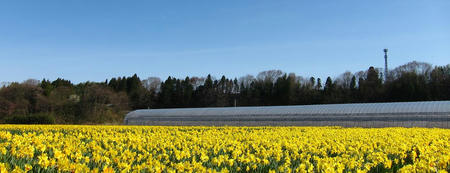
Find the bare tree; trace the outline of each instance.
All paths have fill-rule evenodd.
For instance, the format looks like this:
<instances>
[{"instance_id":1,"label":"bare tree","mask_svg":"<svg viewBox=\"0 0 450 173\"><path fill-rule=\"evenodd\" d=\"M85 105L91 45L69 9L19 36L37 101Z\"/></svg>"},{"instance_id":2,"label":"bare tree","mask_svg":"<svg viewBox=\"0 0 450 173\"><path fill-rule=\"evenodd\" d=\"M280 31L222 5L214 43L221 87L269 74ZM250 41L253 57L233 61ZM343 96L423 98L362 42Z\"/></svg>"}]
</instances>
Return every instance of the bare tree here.
<instances>
[{"instance_id":1,"label":"bare tree","mask_svg":"<svg viewBox=\"0 0 450 173\"><path fill-rule=\"evenodd\" d=\"M295 82L301 85L305 82L305 78L301 76L296 76L295 78Z\"/></svg>"},{"instance_id":2,"label":"bare tree","mask_svg":"<svg viewBox=\"0 0 450 173\"><path fill-rule=\"evenodd\" d=\"M343 88L350 88L350 85L353 75L350 71L347 71L342 74L336 79L335 80L336 83Z\"/></svg>"},{"instance_id":3,"label":"bare tree","mask_svg":"<svg viewBox=\"0 0 450 173\"><path fill-rule=\"evenodd\" d=\"M194 90L198 88L200 86L204 84L205 80L205 78L203 77L199 77L193 76L195 77L190 78L190 84L193 86Z\"/></svg>"},{"instance_id":4,"label":"bare tree","mask_svg":"<svg viewBox=\"0 0 450 173\"><path fill-rule=\"evenodd\" d=\"M12 82L1 82L0 85L0 87L6 87L12 84Z\"/></svg>"},{"instance_id":5,"label":"bare tree","mask_svg":"<svg viewBox=\"0 0 450 173\"><path fill-rule=\"evenodd\" d=\"M23 82L21 83L23 84L33 86L38 86L40 83L40 81L36 79L28 79Z\"/></svg>"},{"instance_id":6,"label":"bare tree","mask_svg":"<svg viewBox=\"0 0 450 173\"><path fill-rule=\"evenodd\" d=\"M396 78L400 77L403 73L412 72L417 74L418 75L423 75L427 77L429 76L432 70L433 69L431 64L422 62L413 61L398 67L394 69L390 72L390 76Z\"/></svg>"},{"instance_id":7,"label":"bare tree","mask_svg":"<svg viewBox=\"0 0 450 173\"><path fill-rule=\"evenodd\" d=\"M255 79L253 75L245 75L247 76L240 77L238 81L239 81L240 84L243 84L244 87L249 87L250 85Z\"/></svg>"},{"instance_id":8,"label":"bare tree","mask_svg":"<svg viewBox=\"0 0 450 173\"><path fill-rule=\"evenodd\" d=\"M311 77L307 78L303 78L303 80L301 82L301 86L305 87L309 89L312 89L314 87L315 83L315 79L314 77Z\"/></svg>"},{"instance_id":9,"label":"bare tree","mask_svg":"<svg viewBox=\"0 0 450 173\"><path fill-rule=\"evenodd\" d=\"M367 75L367 71L358 71L360 72L356 72L355 75L356 79L359 81L359 79L365 79Z\"/></svg>"},{"instance_id":10,"label":"bare tree","mask_svg":"<svg viewBox=\"0 0 450 173\"><path fill-rule=\"evenodd\" d=\"M281 77L284 73L280 70L267 70L269 71L264 71L259 73L257 76L257 80L262 81L275 83L278 78Z\"/></svg>"},{"instance_id":11,"label":"bare tree","mask_svg":"<svg viewBox=\"0 0 450 173\"><path fill-rule=\"evenodd\" d=\"M159 92L161 83L161 79L158 77L148 77L147 79L143 80L142 79L142 83L143 87L150 91L152 91Z\"/></svg>"}]
</instances>

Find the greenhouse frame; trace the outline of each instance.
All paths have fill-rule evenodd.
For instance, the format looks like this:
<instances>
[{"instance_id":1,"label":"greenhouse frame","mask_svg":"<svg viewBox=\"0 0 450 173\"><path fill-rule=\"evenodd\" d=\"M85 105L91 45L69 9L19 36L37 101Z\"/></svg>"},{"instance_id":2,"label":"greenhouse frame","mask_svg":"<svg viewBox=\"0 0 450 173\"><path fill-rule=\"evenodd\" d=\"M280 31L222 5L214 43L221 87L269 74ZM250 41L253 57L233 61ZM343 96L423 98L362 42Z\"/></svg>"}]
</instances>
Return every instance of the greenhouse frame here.
<instances>
[{"instance_id":1,"label":"greenhouse frame","mask_svg":"<svg viewBox=\"0 0 450 173\"><path fill-rule=\"evenodd\" d=\"M250 126L262 126L266 125L283 126L334 126L357 127L388 127L392 126L413 127L431 127L450 128L450 101L427 101L425 102L406 102L372 103L338 104L311 105L279 106L260 106L238 107L191 108L153 109L143 109L133 111L127 114L124 120L124 124L129 125L211 125L218 126L227 125Z\"/></svg>"}]
</instances>

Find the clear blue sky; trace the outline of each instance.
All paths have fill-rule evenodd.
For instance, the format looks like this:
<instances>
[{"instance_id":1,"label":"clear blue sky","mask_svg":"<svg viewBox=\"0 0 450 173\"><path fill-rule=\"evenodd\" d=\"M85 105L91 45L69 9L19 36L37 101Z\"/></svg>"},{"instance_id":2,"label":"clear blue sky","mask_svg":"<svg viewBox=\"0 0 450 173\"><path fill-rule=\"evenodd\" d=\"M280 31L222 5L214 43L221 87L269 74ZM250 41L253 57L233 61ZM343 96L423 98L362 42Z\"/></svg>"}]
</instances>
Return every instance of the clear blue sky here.
<instances>
[{"instance_id":1,"label":"clear blue sky","mask_svg":"<svg viewBox=\"0 0 450 173\"><path fill-rule=\"evenodd\" d=\"M239 77L248 74L254 75L263 70L278 69L304 76L314 76L319 77L336 76L347 70L354 72L366 69L370 66L383 67L383 48L389 48L390 67L398 66L413 60L429 62L434 65L444 65L450 63L450 0L427 0L337 1L333 0L325 1L254 1L235 0L217 1L155 1L75 0L33 1L11 0L0 2L0 81L21 81L31 78L37 79L62 77L76 83L84 81L103 81L108 78L120 76L129 76L135 73L142 78L156 76L164 79L169 76L181 77L190 76L205 76L209 73L215 76Z\"/></svg>"}]
</instances>

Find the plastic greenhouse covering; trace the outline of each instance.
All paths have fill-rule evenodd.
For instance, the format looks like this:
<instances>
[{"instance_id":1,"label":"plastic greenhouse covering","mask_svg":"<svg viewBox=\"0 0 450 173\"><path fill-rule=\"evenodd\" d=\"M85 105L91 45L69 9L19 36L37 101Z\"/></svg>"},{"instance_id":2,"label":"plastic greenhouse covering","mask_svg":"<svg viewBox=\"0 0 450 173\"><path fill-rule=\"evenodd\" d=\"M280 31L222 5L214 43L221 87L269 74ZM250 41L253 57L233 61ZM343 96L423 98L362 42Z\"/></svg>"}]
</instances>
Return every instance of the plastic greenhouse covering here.
<instances>
[{"instance_id":1,"label":"plastic greenhouse covering","mask_svg":"<svg viewBox=\"0 0 450 173\"><path fill-rule=\"evenodd\" d=\"M432 121L443 124L446 129L450 120L450 101L427 101L425 102L401 102L379 103L336 104L312 105L280 106L261 106L239 107L191 108L153 109L145 109L133 111L127 114L124 120L124 124L135 124L139 125L150 124L154 124L159 121L208 121L212 122L217 121L255 121L276 122L280 121L289 122L343 121L400 121L404 122L417 121L423 122ZM324 125L334 125L332 124L321 124Z\"/></svg>"},{"instance_id":2,"label":"plastic greenhouse covering","mask_svg":"<svg viewBox=\"0 0 450 173\"><path fill-rule=\"evenodd\" d=\"M201 108L184 108L162 109L145 109L133 111L127 114L127 118L136 118L148 116L181 116L185 115L192 116L218 116L241 115L304 115L325 114L336 115L343 114L347 115L370 114L418 114L423 113L427 114L434 113L450 113L450 101L431 101L429 102L415 102L381 103L371 103L349 104L339 104L317 105L286 106L240 107Z\"/></svg>"}]
</instances>

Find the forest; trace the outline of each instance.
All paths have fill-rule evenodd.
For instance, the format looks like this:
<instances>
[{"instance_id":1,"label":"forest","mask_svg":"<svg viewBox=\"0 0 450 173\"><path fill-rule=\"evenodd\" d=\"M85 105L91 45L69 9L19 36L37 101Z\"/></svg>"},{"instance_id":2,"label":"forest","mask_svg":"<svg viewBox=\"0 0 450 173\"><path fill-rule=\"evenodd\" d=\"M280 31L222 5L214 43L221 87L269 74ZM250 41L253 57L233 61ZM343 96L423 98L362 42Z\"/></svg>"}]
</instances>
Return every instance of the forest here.
<instances>
[{"instance_id":1,"label":"forest","mask_svg":"<svg viewBox=\"0 0 450 173\"><path fill-rule=\"evenodd\" d=\"M271 70L260 72L257 76L248 75L238 78L228 78L224 76L217 78L210 75L203 77L187 77L183 79L169 77L163 81L157 77L150 77L142 79L136 75L108 79L103 82L85 82L74 84L70 80L59 78L52 81L45 79L40 80L32 79L21 82L4 83L0 89L0 122L14 124L120 124L128 111L138 109L178 108L195 107L267 106L282 105L299 105L345 103L388 102L450 100L450 64L442 66L433 66L428 63L413 61L390 70L387 74L383 74L383 69L371 67L365 70L354 73L347 71L335 77L319 78L298 76L293 73L286 73L280 70Z\"/></svg>"}]
</instances>

